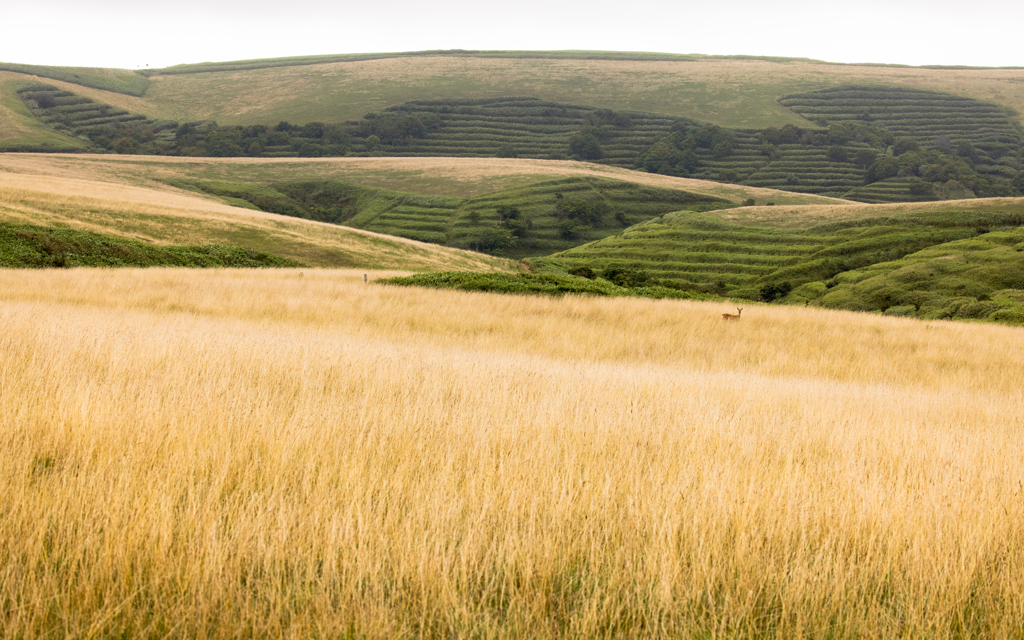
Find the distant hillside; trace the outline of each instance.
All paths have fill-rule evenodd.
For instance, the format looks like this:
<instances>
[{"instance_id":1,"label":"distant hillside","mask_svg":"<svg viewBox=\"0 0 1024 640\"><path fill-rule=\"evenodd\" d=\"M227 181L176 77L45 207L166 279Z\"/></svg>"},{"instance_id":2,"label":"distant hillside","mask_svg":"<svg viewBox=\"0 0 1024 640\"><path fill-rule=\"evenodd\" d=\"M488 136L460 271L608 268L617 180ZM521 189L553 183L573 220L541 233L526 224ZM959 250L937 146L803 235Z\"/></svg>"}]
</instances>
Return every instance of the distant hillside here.
<instances>
[{"instance_id":1,"label":"distant hillside","mask_svg":"<svg viewBox=\"0 0 1024 640\"><path fill-rule=\"evenodd\" d=\"M524 98L471 100L455 99L411 102L366 115L362 120L334 123L223 126L211 121L183 123L152 119L48 84L27 82L14 86L22 109L65 137L67 147L130 154L237 157L404 156L570 158L659 173L874 202L912 201L1019 195L1024 193L1024 173L1020 172L1024 141L1021 127L1003 107L947 94L894 87L850 86L787 96L782 102L816 122L810 129L791 124L759 130L731 129L689 119L637 111L620 111ZM44 138L33 147L21 140L12 150L53 151L55 142Z\"/></svg>"},{"instance_id":2,"label":"distant hillside","mask_svg":"<svg viewBox=\"0 0 1024 640\"><path fill-rule=\"evenodd\" d=\"M1024 69L920 68L879 65L839 65L801 59L598 52L444 51L307 57L186 65L143 73L9 64L0 68L0 151L114 151L118 153L266 157L372 155L574 158L654 172L872 202L892 202L1024 194L1020 114L1024 109ZM918 145L895 144L905 136Z\"/></svg>"},{"instance_id":3,"label":"distant hillside","mask_svg":"<svg viewBox=\"0 0 1024 640\"><path fill-rule=\"evenodd\" d=\"M149 82L147 77L140 73L122 69L63 67L24 64L0 63L0 71L4 71L62 81L84 87L133 96L142 96L145 92Z\"/></svg>"},{"instance_id":4,"label":"distant hillside","mask_svg":"<svg viewBox=\"0 0 1024 640\"><path fill-rule=\"evenodd\" d=\"M528 95L544 100L619 110L642 111L689 118L737 129L787 125L809 126L806 120L777 103L783 96L835 86L865 84L900 86L945 92L1010 107L1024 114L1024 69L915 68L872 65L837 65L805 60L649 55L611 59L613 54L589 55L500 52L427 55L421 54L287 66L268 66L275 61L257 61L252 69L201 70L173 75L153 75L145 97L152 108L141 111L149 116L185 120L215 119L219 124L337 122L361 118L366 113L410 101L454 98L478 99Z\"/></svg>"},{"instance_id":5,"label":"distant hillside","mask_svg":"<svg viewBox=\"0 0 1024 640\"><path fill-rule=\"evenodd\" d=\"M308 57L178 66L152 72L142 98L84 87L80 94L153 118L181 121L214 120L221 124L335 122L361 118L365 113L411 101L455 98L474 99L529 95L544 100L619 110L635 110L689 118L735 128L761 128L788 124L809 126L806 120L777 103L782 96L849 84L888 85L938 91L998 104L1024 114L1024 69L927 68L892 65L842 65L802 59L593 52L418 52L410 53ZM52 68L20 66L24 73L52 79L58 74L42 72ZM95 72L137 75L143 83L147 78L121 70L84 70ZM83 75L80 70L56 68L63 73ZM69 77L81 87L82 78Z\"/></svg>"}]
</instances>

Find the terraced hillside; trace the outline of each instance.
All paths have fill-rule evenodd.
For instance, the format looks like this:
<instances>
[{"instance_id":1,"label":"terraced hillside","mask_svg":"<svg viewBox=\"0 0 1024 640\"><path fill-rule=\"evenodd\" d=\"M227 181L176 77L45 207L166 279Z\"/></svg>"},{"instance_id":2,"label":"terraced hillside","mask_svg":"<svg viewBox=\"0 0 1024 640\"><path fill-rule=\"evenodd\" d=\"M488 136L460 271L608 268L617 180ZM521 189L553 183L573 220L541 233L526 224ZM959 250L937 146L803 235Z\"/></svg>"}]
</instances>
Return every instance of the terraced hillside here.
<instances>
[{"instance_id":1,"label":"terraced hillside","mask_svg":"<svg viewBox=\"0 0 1024 640\"><path fill-rule=\"evenodd\" d=\"M1010 195L1007 184L1013 181L1018 191L1024 186L1024 176L1020 179L1024 146L1024 131L1012 112L996 105L942 93L917 90L900 87L850 86L785 97L779 102L829 130L828 135L839 141L848 140L867 123L891 135L893 139L888 151L892 158L878 158L864 175L868 183L895 177L919 179L902 182L911 187L918 183L918 189L908 194L923 199L930 197L962 197L964 189L975 192L984 191L986 195ZM894 193L884 189L856 190L849 196L867 201L892 201Z\"/></svg>"},{"instance_id":2,"label":"terraced hillside","mask_svg":"<svg viewBox=\"0 0 1024 640\"><path fill-rule=\"evenodd\" d=\"M981 158L997 159L1017 151L1021 143L1021 128L1007 109L993 104L944 93L899 87L871 86L851 86L833 88L807 93L787 96L780 100L781 104L823 127L833 123L870 122L882 126L896 136L910 137L922 145L936 146L948 151L964 141L973 144Z\"/></svg>"},{"instance_id":3,"label":"terraced hillside","mask_svg":"<svg viewBox=\"0 0 1024 640\"><path fill-rule=\"evenodd\" d=\"M683 210L707 210L735 205L724 199L680 190L658 188L622 181L580 176L544 181L467 198L412 194L369 188L338 181L277 182L264 185L223 181L173 180L170 184L226 198L230 202L242 201L264 211L334 223L395 236L500 255L519 257L552 253L620 232L625 228L667 212Z\"/></svg>"},{"instance_id":4,"label":"terraced hillside","mask_svg":"<svg viewBox=\"0 0 1024 640\"><path fill-rule=\"evenodd\" d=\"M277 60L263 60L175 67L150 72L144 114L183 121L210 119L226 124L326 121L335 122L359 118L367 112L410 101L449 98L481 99L526 94L550 101L589 105L616 110L636 110L692 118L730 128L760 128L790 124L806 127L809 123L776 102L782 96L834 86L857 84L896 85L951 93L1008 106L1024 114L1023 69L916 68L896 65L839 65L803 59L664 55L611 52L466 52L454 51Z\"/></svg>"},{"instance_id":5,"label":"terraced hillside","mask_svg":"<svg viewBox=\"0 0 1024 640\"><path fill-rule=\"evenodd\" d=\"M899 281L912 283L899 294L893 292L888 305L895 306L917 300L917 307L909 314L931 317L985 317L1017 304L1006 290L1024 287L1024 200L954 202L941 205L836 207L824 212L819 208L790 208L789 215L756 207L704 213L672 213L628 229L622 234L531 262L537 272L601 274L623 270L637 272L655 283L768 301L812 302L834 307L885 311L887 299L866 294ZM1007 299L980 315L958 315L954 304L989 302L999 295ZM941 269L933 268L925 278L920 268L903 268L940 257L951 261ZM973 271L953 266L963 263L979 267ZM828 290L840 284L849 285L831 295Z\"/></svg>"},{"instance_id":6,"label":"terraced hillside","mask_svg":"<svg viewBox=\"0 0 1024 640\"><path fill-rule=\"evenodd\" d=\"M149 150L172 149L178 127L178 122L154 120L74 93L51 85L39 83L18 84L14 91L37 118L55 131L74 139L76 143L121 153L133 153L139 150L139 138L151 143Z\"/></svg>"}]
</instances>

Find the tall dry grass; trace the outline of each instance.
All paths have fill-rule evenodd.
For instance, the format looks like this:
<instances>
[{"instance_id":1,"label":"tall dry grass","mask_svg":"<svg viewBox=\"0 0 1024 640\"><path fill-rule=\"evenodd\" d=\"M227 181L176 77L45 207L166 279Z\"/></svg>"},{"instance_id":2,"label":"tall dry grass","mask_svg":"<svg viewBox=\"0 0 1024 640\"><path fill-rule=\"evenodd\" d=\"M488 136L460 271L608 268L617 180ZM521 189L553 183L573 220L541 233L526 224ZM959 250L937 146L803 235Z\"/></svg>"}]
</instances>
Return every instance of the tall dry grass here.
<instances>
[{"instance_id":1,"label":"tall dry grass","mask_svg":"<svg viewBox=\"0 0 1024 640\"><path fill-rule=\"evenodd\" d=\"M1021 427L1024 331L1000 326L932 323L808 309L748 307L739 323L722 323L720 306L673 301L526 298L363 285L361 272L0 271L0 628L4 637L619 637L1010 637L1024 630L1024 431Z\"/></svg>"}]
</instances>

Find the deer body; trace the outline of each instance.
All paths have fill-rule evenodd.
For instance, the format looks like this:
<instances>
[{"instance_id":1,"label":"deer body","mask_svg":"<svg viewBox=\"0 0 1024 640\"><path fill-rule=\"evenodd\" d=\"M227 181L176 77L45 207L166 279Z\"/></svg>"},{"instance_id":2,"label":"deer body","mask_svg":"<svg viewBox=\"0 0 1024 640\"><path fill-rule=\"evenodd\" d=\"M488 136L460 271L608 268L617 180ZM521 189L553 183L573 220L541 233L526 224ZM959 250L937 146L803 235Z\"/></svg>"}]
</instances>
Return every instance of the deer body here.
<instances>
[{"instance_id":1,"label":"deer body","mask_svg":"<svg viewBox=\"0 0 1024 640\"><path fill-rule=\"evenodd\" d=\"M723 320L739 320L740 316L743 309L741 308L737 308L738 313L736 314L723 313L722 316Z\"/></svg>"}]
</instances>

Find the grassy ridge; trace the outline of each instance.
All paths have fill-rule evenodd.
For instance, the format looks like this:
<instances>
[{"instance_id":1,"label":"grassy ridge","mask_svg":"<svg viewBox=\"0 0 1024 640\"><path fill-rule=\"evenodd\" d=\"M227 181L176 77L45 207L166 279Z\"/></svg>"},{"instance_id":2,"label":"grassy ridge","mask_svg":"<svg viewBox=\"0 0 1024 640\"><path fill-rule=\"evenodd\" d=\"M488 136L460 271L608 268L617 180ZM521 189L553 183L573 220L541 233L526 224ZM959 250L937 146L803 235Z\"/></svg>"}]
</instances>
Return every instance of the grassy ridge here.
<instances>
[{"instance_id":1,"label":"grassy ridge","mask_svg":"<svg viewBox=\"0 0 1024 640\"><path fill-rule=\"evenodd\" d=\"M96 89L138 97L144 94L149 83L148 79L143 73L119 69L64 67L9 63L0 63L0 70L9 72L58 80Z\"/></svg>"},{"instance_id":2,"label":"grassy ridge","mask_svg":"<svg viewBox=\"0 0 1024 640\"><path fill-rule=\"evenodd\" d=\"M459 57L521 59L574 59L597 60L660 61L695 61L704 56L688 54L672 54L645 52L577 51L546 51L456 50L429 50L416 52L318 55L203 63L184 64L158 69L149 69L138 73L146 76L169 75L262 69L323 64L341 62L357 62L411 57ZM779 61L788 60L783 58L772 58Z\"/></svg>"},{"instance_id":3,"label":"grassy ridge","mask_svg":"<svg viewBox=\"0 0 1024 640\"><path fill-rule=\"evenodd\" d=\"M91 267L162 267L221 268L296 267L306 266L299 262L279 257L265 252L221 245L187 246L157 246L133 240L65 228L0 222L0 268Z\"/></svg>"}]
</instances>

